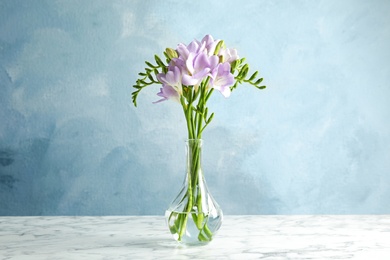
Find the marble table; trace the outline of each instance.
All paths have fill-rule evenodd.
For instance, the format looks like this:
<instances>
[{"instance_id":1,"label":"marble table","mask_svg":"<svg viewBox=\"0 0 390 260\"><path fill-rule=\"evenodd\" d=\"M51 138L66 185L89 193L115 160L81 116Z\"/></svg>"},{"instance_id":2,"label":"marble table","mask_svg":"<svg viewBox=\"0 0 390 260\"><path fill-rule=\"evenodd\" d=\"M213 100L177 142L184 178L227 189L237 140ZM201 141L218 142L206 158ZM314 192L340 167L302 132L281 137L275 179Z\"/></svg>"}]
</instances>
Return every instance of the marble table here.
<instances>
[{"instance_id":1,"label":"marble table","mask_svg":"<svg viewBox=\"0 0 390 260\"><path fill-rule=\"evenodd\" d=\"M283 216L262 215L258 216L226 216L219 232L211 243L205 246L187 247L177 244L170 236L163 216L121 216L85 217L0 217L0 259L32 260L37 259L218 259L390 259L390 215L334 216Z\"/></svg>"}]
</instances>

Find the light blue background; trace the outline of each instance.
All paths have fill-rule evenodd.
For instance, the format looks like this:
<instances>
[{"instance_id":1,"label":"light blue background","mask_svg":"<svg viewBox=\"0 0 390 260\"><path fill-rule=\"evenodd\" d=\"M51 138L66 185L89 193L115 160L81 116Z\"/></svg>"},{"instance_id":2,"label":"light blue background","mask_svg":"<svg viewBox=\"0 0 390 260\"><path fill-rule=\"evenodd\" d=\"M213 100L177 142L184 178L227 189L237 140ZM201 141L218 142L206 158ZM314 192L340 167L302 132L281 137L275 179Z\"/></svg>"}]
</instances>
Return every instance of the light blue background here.
<instances>
[{"instance_id":1,"label":"light blue background","mask_svg":"<svg viewBox=\"0 0 390 260\"><path fill-rule=\"evenodd\" d=\"M390 1L343 0L301 1L145 1L91 1L43 1L1 0L0 5L0 215L81 215L162 214L179 190L184 177L186 127L180 106L172 101L153 105L159 86L151 87L140 93L138 109L131 105L132 87L146 60L152 60L154 54L161 55L166 46L175 48L178 42L188 43L195 38L200 39L207 33L224 40L228 46L237 48L241 57L246 57L252 70L259 69L268 89L260 91L248 85L241 85L228 100L216 92L208 104L217 116L204 134L205 144L203 160L206 177L210 190L226 214L390 214Z\"/></svg>"}]
</instances>

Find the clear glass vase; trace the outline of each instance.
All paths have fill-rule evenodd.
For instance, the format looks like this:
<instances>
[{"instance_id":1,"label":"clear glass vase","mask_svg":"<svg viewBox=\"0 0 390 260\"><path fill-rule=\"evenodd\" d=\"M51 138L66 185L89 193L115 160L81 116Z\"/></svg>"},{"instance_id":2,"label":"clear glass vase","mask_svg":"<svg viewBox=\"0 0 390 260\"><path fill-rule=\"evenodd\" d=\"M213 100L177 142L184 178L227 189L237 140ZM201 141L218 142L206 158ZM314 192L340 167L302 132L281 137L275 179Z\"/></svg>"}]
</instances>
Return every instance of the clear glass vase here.
<instances>
[{"instance_id":1,"label":"clear glass vase","mask_svg":"<svg viewBox=\"0 0 390 260\"><path fill-rule=\"evenodd\" d=\"M187 161L186 167L187 169L183 186L177 197L171 203L165 214L168 227L175 240L183 244L190 245L200 245L209 243L214 237L221 225L223 220L223 213L219 206L209 192L203 175L201 158L202 152L202 139L191 139L186 141Z\"/></svg>"}]
</instances>

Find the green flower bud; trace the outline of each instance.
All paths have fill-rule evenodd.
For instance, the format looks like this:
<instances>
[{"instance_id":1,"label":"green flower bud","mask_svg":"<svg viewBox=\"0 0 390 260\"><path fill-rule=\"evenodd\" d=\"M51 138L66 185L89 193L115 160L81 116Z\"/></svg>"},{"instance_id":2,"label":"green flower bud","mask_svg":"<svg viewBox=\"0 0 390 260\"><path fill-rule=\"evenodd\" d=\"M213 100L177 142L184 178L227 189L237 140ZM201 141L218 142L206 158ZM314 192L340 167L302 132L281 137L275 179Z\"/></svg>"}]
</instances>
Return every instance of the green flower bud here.
<instances>
[{"instance_id":1,"label":"green flower bud","mask_svg":"<svg viewBox=\"0 0 390 260\"><path fill-rule=\"evenodd\" d=\"M166 51L165 51L167 55L170 59L177 58L178 58L178 54L177 54L176 50L175 50L171 48L166 48Z\"/></svg>"},{"instance_id":2,"label":"green flower bud","mask_svg":"<svg viewBox=\"0 0 390 260\"><path fill-rule=\"evenodd\" d=\"M218 54L220 50L224 45L224 41L222 40L220 40L217 45L214 52L214 55L218 55Z\"/></svg>"}]
</instances>

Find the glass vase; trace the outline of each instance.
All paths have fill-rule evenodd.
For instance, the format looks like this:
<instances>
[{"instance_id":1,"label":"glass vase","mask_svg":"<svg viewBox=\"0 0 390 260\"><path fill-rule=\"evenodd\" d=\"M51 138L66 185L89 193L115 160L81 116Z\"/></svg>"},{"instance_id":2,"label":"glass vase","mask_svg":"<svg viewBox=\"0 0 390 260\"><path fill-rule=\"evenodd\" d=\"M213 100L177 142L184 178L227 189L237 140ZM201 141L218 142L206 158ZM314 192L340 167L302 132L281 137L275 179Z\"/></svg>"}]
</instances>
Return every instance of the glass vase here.
<instances>
[{"instance_id":1,"label":"glass vase","mask_svg":"<svg viewBox=\"0 0 390 260\"><path fill-rule=\"evenodd\" d=\"M214 237L221 225L223 220L223 212L210 193L205 180L202 169L202 145L203 141L200 139L191 139L186 141L186 152L187 156L186 171L185 177L182 188L167 210L165 215L168 227L175 240L183 244L190 245L200 245L209 243Z\"/></svg>"}]
</instances>

